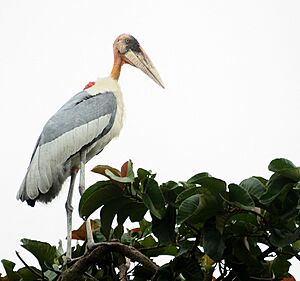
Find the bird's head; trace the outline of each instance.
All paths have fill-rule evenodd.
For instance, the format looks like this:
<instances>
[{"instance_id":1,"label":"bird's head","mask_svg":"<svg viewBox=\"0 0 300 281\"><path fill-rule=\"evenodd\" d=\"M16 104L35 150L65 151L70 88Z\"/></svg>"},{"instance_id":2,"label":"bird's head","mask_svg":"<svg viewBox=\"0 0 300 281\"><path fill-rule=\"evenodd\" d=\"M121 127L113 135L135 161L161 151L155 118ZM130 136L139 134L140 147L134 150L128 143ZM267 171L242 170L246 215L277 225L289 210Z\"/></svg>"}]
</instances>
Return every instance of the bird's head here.
<instances>
[{"instance_id":1,"label":"bird's head","mask_svg":"<svg viewBox=\"0 0 300 281\"><path fill-rule=\"evenodd\" d=\"M153 64L145 52L141 47L139 43L132 35L127 34L123 34L118 36L115 41L113 46L115 59L114 67L112 72L112 76L119 75L121 66L125 63L129 64L141 70L149 77L153 80L159 85L164 88L164 86L161 78Z\"/></svg>"}]
</instances>

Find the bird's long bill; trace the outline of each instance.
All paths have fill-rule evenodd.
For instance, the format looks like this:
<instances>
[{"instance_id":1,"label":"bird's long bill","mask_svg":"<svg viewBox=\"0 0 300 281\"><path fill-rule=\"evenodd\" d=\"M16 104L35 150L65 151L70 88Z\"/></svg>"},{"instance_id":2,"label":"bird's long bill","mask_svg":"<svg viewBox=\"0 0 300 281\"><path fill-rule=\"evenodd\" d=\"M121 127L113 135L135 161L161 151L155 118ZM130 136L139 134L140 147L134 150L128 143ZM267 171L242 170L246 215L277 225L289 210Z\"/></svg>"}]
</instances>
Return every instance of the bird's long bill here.
<instances>
[{"instance_id":1,"label":"bird's long bill","mask_svg":"<svg viewBox=\"0 0 300 281\"><path fill-rule=\"evenodd\" d=\"M164 86L161 78L153 64L145 52L141 49L141 51L137 52L131 51L133 50L128 50L124 55L127 61L132 65L140 69L141 70L154 81L163 88L164 88Z\"/></svg>"}]
</instances>

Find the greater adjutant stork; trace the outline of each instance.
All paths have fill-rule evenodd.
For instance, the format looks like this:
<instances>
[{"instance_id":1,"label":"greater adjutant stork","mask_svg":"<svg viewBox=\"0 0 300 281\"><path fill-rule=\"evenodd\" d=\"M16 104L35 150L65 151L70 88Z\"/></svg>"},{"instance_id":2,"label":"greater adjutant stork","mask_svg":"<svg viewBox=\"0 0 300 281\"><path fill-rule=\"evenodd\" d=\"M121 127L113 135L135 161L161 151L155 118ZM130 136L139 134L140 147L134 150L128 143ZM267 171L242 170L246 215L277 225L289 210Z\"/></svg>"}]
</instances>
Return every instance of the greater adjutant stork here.
<instances>
[{"instance_id":1,"label":"greater adjutant stork","mask_svg":"<svg viewBox=\"0 0 300 281\"><path fill-rule=\"evenodd\" d=\"M99 79L74 96L61 107L49 120L45 125L35 147L27 172L16 197L33 207L36 201L47 203L57 196L60 191L65 180L71 175L69 191L66 205L68 234L67 235L67 257L71 258L72 207L71 203L76 175L80 169L80 180L79 185L80 195L85 191L85 163L102 151L107 144L115 137L119 135L123 122L123 113L124 109L122 95L118 82L122 65L129 64L140 69L160 86L164 87L161 79L153 64L138 42L133 36L126 34L119 35L113 44L114 58L113 68L109 77ZM87 227L87 238L91 243L92 237L89 221Z\"/></svg>"}]
</instances>

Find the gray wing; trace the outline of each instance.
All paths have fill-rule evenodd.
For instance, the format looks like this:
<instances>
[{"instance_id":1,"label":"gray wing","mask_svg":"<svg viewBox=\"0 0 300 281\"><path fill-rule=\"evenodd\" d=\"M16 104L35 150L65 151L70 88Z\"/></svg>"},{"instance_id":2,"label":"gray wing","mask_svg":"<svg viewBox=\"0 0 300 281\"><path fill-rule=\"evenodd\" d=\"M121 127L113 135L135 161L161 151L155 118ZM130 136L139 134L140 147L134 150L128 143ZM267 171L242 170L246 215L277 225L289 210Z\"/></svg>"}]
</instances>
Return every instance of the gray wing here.
<instances>
[{"instance_id":1,"label":"gray wing","mask_svg":"<svg viewBox=\"0 0 300 281\"><path fill-rule=\"evenodd\" d=\"M49 120L44 127L42 132L35 147L27 173L20 188L17 198L22 200L35 199L41 194L46 194L55 185L58 190L54 196L58 193L63 182L69 174L65 175L62 169L65 162L71 157L80 151L83 147L92 143L109 132L113 125L117 107L116 98L112 92L107 92L96 95L91 95L84 91L79 93L72 98L54 115Z\"/></svg>"}]
</instances>

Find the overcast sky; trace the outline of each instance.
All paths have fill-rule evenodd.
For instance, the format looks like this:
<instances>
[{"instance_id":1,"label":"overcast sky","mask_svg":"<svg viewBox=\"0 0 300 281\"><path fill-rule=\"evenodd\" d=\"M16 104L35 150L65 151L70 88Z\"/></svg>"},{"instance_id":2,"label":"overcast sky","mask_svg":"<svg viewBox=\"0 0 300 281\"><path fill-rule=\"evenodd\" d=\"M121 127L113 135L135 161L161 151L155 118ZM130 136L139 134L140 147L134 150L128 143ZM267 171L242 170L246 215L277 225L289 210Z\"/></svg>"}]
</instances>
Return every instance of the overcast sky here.
<instances>
[{"instance_id":1,"label":"overcast sky","mask_svg":"<svg viewBox=\"0 0 300 281\"><path fill-rule=\"evenodd\" d=\"M117 167L132 158L135 168L142 167L157 172L159 181L176 180L185 180L196 173L205 171L226 181L238 183L245 178L255 175L270 177L267 167L272 158L285 157L300 166L299 106L300 102L300 2L271 0L231 1L106 1L92 0L88 1L70 0L61 1L21 0L0 0L0 56L1 130L0 162L1 168L0 208L1 220L0 243L0 258L18 261L14 251L18 250L25 259L31 259L19 246L21 238L37 239L57 245L59 240L65 238L66 228L64 203L66 199L68 181L58 198L48 205L37 204L35 209L15 200L15 195L24 176L36 141L46 121L73 95L80 91L88 82L109 74L113 63L112 45L115 38L122 33L130 33L136 37L155 65L165 83L166 89L162 89L140 71L129 66L123 67L120 83L124 96L126 111L124 126L119 138L108 145L103 152L88 163L86 171L98 164L105 164ZM74 229L81 224L77 210L79 195L75 191L74 208ZM300 279L300 275L299 262L293 262L292 273ZM95 182L99 177L87 171L87 184Z\"/></svg>"}]
</instances>

